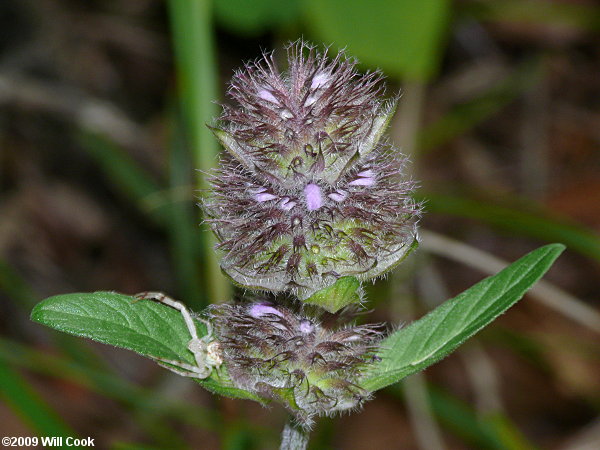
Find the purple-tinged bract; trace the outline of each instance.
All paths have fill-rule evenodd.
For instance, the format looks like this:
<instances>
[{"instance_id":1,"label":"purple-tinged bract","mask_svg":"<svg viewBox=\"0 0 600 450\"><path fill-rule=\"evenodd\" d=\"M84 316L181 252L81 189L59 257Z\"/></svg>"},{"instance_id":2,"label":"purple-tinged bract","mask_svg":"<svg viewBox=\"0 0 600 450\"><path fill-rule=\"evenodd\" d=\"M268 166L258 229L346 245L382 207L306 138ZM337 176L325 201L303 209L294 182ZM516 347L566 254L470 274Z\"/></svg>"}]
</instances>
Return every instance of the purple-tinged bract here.
<instances>
[{"instance_id":1,"label":"purple-tinged bract","mask_svg":"<svg viewBox=\"0 0 600 450\"><path fill-rule=\"evenodd\" d=\"M310 425L314 416L330 415L358 407L370 397L370 393L359 386L360 379L370 365L375 362L374 354L382 335L378 326L363 326L347 327L332 331L324 328L316 321L293 312L283 306L262 302L243 305L211 305L210 316L215 329L215 339L219 342L225 366L234 385L268 400L274 400L281 403L305 424Z\"/></svg>"},{"instance_id":2,"label":"purple-tinged bract","mask_svg":"<svg viewBox=\"0 0 600 450\"><path fill-rule=\"evenodd\" d=\"M333 283L342 276L354 276L363 281L381 275L402 259L416 243L416 221L421 208L409 198L415 184L403 177L404 158L381 138L394 111L396 100L384 101L379 98L383 89L381 75L375 72L362 75L356 71L356 61L349 59L341 52L331 60L299 41L288 48L288 71L281 73L271 55L247 65L233 76L228 93L235 104L226 107L213 129L226 150L219 168L211 178L212 192L205 205L209 223L220 241L218 247L223 250L222 269L241 286L272 291L289 291L304 299Z\"/></svg>"}]
</instances>

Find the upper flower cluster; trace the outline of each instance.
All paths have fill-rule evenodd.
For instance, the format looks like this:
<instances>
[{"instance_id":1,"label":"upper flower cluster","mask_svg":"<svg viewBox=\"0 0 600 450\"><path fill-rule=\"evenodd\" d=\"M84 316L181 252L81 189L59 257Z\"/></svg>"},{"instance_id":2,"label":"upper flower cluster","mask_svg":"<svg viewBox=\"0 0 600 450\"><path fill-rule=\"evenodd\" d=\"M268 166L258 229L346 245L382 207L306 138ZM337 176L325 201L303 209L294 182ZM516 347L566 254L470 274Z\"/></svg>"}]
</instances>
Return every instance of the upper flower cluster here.
<instances>
[{"instance_id":1,"label":"upper flower cluster","mask_svg":"<svg viewBox=\"0 0 600 450\"><path fill-rule=\"evenodd\" d=\"M341 51L332 61L301 41L288 47L288 72L279 72L272 55L247 65L233 76L228 93L235 103L226 107L213 130L227 151L216 173L211 177L212 195L205 205L212 228L217 235L224 254L221 267L236 282L244 286L274 291L290 291L303 299L334 283L339 277L351 275L363 280L378 276L390 268L408 252L416 238L416 219L420 209L409 197L415 184L402 178L404 160L395 149L380 140L394 110L395 102L379 100L383 88L380 73L358 74L355 60L348 59Z\"/></svg>"}]
</instances>

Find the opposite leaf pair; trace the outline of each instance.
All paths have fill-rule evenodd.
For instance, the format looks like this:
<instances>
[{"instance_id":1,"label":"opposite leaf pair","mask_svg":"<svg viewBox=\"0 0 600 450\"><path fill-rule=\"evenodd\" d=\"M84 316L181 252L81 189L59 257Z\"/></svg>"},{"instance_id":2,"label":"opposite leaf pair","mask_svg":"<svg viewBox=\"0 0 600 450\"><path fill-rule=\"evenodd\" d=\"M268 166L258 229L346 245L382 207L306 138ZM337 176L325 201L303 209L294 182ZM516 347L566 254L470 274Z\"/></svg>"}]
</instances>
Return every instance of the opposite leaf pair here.
<instances>
[{"instance_id":1,"label":"opposite leaf pair","mask_svg":"<svg viewBox=\"0 0 600 450\"><path fill-rule=\"evenodd\" d=\"M375 392L429 366L455 350L458 346L516 303L524 294L549 268L564 249L562 244L551 244L529 253L494 276L485 279L408 326L393 333L380 342L372 365L357 378L356 385L365 392ZM36 306L32 313L32 320L61 331L130 350L155 359L180 361L193 365L195 361L188 347L191 337L183 316L171 307L151 301L139 301L135 298L111 292L69 294L48 298ZM227 363L218 372L214 370L209 378L196 381L212 392L232 398L250 399L265 403L271 399L260 396L257 392L237 387L228 373ZM206 335L205 324L193 319L200 338Z\"/></svg>"}]
</instances>

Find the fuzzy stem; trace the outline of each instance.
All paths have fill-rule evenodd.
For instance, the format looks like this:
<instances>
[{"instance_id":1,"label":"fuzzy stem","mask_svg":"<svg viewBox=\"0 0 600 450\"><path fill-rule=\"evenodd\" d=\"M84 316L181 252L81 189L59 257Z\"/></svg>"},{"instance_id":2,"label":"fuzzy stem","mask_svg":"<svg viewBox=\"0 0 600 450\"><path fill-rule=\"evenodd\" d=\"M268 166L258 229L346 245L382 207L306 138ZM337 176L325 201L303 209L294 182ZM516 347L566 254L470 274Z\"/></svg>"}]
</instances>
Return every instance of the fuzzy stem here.
<instances>
[{"instance_id":1,"label":"fuzzy stem","mask_svg":"<svg viewBox=\"0 0 600 450\"><path fill-rule=\"evenodd\" d=\"M283 429L280 450L304 450L307 448L309 439L309 434L308 430L297 422L294 418L290 416L287 421Z\"/></svg>"}]
</instances>

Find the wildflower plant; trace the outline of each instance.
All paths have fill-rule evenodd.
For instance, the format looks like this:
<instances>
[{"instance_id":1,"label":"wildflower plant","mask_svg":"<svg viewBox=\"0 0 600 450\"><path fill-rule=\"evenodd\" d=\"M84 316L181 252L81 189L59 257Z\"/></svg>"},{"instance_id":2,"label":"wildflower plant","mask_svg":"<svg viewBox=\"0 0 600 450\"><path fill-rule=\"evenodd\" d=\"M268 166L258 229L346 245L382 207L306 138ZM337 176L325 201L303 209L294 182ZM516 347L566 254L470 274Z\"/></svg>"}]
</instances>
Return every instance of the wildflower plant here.
<instances>
[{"instance_id":1,"label":"wildflower plant","mask_svg":"<svg viewBox=\"0 0 600 450\"><path fill-rule=\"evenodd\" d=\"M397 265L418 244L417 223L422 209L410 196L416 185L404 175L405 158L383 136L398 99L384 100L382 78L378 72L359 74L355 62L341 52L331 58L300 41L289 46L287 70L281 71L270 54L235 73L228 92L232 102L210 128L225 148L218 167L210 177L211 189L203 203L206 219L217 237L222 270L241 288L262 292L245 301L213 305L195 316L181 303L160 294L129 296L112 292L69 294L48 298L34 308L32 319L56 329L139 352L178 374L193 378L212 393L269 404L280 403L292 416L282 435L282 448L306 448L309 429L317 418L357 409L378 390L423 369L441 359L515 303L544 274L565 247L555 243L533 251L494 276L489 277L408 326L386 334L382 325L358 325L350 322L332 326L332 317L342 320L342 312L362 307L361 282L377 278Z\"/></svg>"}]
</instances>

